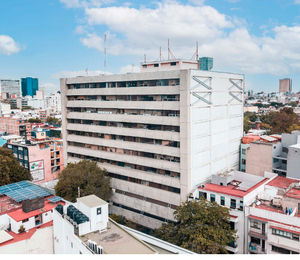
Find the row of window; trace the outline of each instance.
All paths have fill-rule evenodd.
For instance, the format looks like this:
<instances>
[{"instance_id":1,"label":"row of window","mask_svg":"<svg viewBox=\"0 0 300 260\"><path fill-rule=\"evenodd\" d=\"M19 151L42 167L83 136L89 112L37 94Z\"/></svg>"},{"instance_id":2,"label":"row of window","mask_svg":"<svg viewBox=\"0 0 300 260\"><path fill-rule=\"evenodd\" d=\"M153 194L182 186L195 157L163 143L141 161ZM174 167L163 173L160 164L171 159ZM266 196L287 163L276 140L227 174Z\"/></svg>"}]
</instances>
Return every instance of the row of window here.
<instances>
[{"instance_id":1,"label":"row of window","mask_svg":"<svg viewBox=\"0 0 300 260\"><path fill-rule=\"evenodd\" d=\"M243 210L243 202L241 199L240 202L239 207L237 208L237 204L235 199L230 199L230 208L236 209ZM207 198L207 194L208 193L204 192L199 191L199 198L203 197L202 196L206 199L209 199ZM220 199L220 205L225 206L225 197L221 196ZM211 202L215 202L216 201L215 197L216 198L214 194L210 194L210 200Z\"/></svg>"},{"instance_id":2,"label":"row of window","mask_svg":"<svg viewBox=\"0 0 300 260\"><path fill-rule=\"evenodd\" d=\"M180 180L180 173L156 168L139 165L127 163L111 160L95 157L72 153L68 153L68 156L71 157L82 159L90 160L98 162L117 166L131 169L148 172L149 173L153 173L162 175L170 177L179 178Z\"/></svg>"},{"instance_id":3,"label":"row of window","mask_svg":"<svg viewBox=\"0 0 300 260\"><path fill-rule=\"evenodd\" d=\"M279 247L272 245L272 251L275 252L283 254L299 254L299 252L292 251L284 248Z\"/></svg>"},{"instance_id":4,"label":"row of window","mask_svg":"<svg viewBox=\"0 0 300 260\"><path fill-rule=\"evenodd\" d=\"M297 234L292 233L273 228L272 230L272 234L276 235L281 236L292 239L292 240L299 241L299 235Z\"/></svg>"},{"instance_id":5,"label":"row of window","mask_svg":"<svg viewBox=\"0 0 300 260\"><path fill-rule=\"evenodd\" d=\"M175 222L161 217L145 212L129 207L128 207L124 205L113 202L113 204L114 206L122 208L139 214L144 215L151 218L165 222L172 223L177 223Z\"/></svg>"}]
</instances>

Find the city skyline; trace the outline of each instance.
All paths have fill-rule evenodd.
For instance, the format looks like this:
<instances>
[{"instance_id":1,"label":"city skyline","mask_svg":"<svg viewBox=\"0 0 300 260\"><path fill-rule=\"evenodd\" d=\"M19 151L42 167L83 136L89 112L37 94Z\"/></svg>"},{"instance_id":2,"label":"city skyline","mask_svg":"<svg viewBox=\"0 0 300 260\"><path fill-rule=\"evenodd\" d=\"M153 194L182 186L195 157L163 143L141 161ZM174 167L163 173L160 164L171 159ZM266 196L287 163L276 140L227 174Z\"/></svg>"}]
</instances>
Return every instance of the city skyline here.
<instances>
[{"instance_id":1,"label":"city skyline","mask_svg":"<svg viewBox=\"0 0 300 260\"><path fill-rule=\"evenodd\" d=\"M222 0L218 1L204 0L147 2L135 1L87 0L55 0L47 2L33 0L23 1L16 0L0 2L0 9L5 10L0 19L0 79L20 79L24 77L35 77L39 79L40 87L45 87L47 94L59 89L59 78L86 75L85 71L88 67L89 75L98 75L104 72L104 34L107 34L107 64L106 73L117 73L138 72L145 53L148 61L155 61L159 55L159 47L162 46L162 56L167 60L167 40L170 39L170 47L176 58L190 59L194 55L196 40L199 44L199 57L206 56L215 58L213 71L244 73L246 80L246 90L273 92L279 90L279 79L290 77L293 81L293 92L300 90L300 76L298 76L300 68L299 46L296 42L300 39L299 12L299 0L263 2L244 0Z\"/></svg>"}]
</instances>

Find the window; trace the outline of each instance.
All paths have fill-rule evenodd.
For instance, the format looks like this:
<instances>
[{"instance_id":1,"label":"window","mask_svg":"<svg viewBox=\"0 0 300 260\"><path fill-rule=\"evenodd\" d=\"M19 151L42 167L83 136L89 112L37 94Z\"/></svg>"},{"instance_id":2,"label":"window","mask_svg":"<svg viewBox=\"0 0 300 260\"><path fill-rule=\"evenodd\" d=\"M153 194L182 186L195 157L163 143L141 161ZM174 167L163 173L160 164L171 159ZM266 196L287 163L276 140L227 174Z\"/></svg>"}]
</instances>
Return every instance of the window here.
<instances>
[{"instance_id":1,"label":"window","mask_svg":"<svg viewBox=\"0 0 300 260\"><path fill-rule=\"evenodd\" d=\"M246 155L246 149L242 149L242 154L245 155Z\"/></svg>"},{"instance_id":2,"label":"window","mask_svg":"<svg viewBox=\"0 0 300 260\"><path fill-rule=\"evenodd\" d=\"M147 65L143 65L143 68L147 68Z\"/></svg>"},{"instance_id":3,"label":"window","mask_svg":"<svg viewBox=\"0 0 300 260\"><path fill-rule=\"evenodd\" d=\"M261 229L261 223L257 222L258 221L251 220L250 223L250 227L252 228Z\"/></svg>"},{"instance_id":4,"label":"window","mask_svg":"<svg viewBox=\"0 0 300 260\"><path fill-rule=\"evenodd\" d=\"M243 210L243 201L240 201L240 210Z\"/></svg>"},{"instance_id":5,"label":"window","mask_svg":"<svg viewBox=\"0 0 300 260\"><path fill-rule=\"evenodd\" d=\"M204 192L199 192L199 198L203 197L202 196L206 199L207 198L207 194Z\"/></svg>"},{"instance_id":6,"label":"window","mask_svg":"<svg viewBox=\"0 0 300 260\"><path fill-rule=\"evenodd\" d=\"M233 208L236 208L236 200L235 199L231 199L231 206L229 207Z\"/></svg>"},{"instance_id":7,"label":"window","mask_svg":"<svg viewBox=\"0 0 300 260\"><path fill-rule=\"evenodd\" d=\"M279 159L275 158L273 158L273 163L275 163L279 162Z\"/></svg>"},{"instance_id":8,"label":"window","mask_svg":"<svg viewBox=\"0 0 300 260\"><path fill-rule=\"evenodd\" d=\"M22 223L25 223L29 221L28 217L27 219L22 220Z\"/></svg>"},{"instance_id":9,"label":"window","mask_svg":"<svg viewBox=\"0 0 300 260\"><path fill-rule=\"evenodd\" d=\"M71 248L73 248L73 243L71 241Z\"/></svg>"},{"instance_id":10,"label":"window","mask_svg":"<svg viewBox=\"0 0 300 260\"><path fill-rule=\"evenodd\" d=\"M244 159L242 159L242 164L245 165L246 164L246 160Z\"/></svg>"},{"instance_id":11,"label":"window","mask_svg":"<svg viewBox=\"0 0 300 260\"><path fill-rule=\"evenodd\" d=\"M300 203L298 203L298 210L300 210Z\"/></svg>"},{"instance_id":12,"label":"window","mask_svg":"<svg viewBox=\"0 0 300 260\"><path fill-rule=\"evenodd\" d=\"M251 237L251 243L254 243L260 245L261 241L260 243L261 239L255 237Z\"/></svg>"},{"instance_id":13,"label":"window","mask_svg":"<svg viewBox=\"0 0 300 260\"><path fill-rule=\"evenodd\" d=\"M295 234L292 234L292 239L298 241L299 241L299 235Z\"/></svg>"},{"instance_id":14,"label":"window","mask_svg":"<svg viewBox=\"0 0 300 260\"><path fill-rule=\"evenodd\" d=\"M272 229L272 234L274 234L279 236L288 237L286 238L291 238L291 233L289 232L284 231L276 229Z\"/></svg>"},{"instance_id":15,"label":"window","mask_svg":"<svg viewBox=\"0 0 300 260\"><path fill-rule=\"evenodd\" d=\"M176 66L176 62L172 62L171 61L170 66Z\"/></svg>"},{"instance_id":16,"label":"window","mask_svg":"<svg viewBox=\"0 0 300 260\"><path fill-rule=\"evenodd\" d=\"M290 254L290 250L287 250L287 249L275 246L272 245L272 251L283 254Z\"/></svg>"},{"instance_id":17,"label":"window","mask_svg":"<svg viewBox=\"0 0 300 260\"><path fill-rule=\"evenodd\" d=\"M99 208L97 208L97 215L100 215L101 213L101 207Z\"/></svg>"},{"instance_id":18,"label":"window","mask_svg":"<svg viewBox=\"0 0 300 260\"><path fill-rule=\"evenodd\" d=\"M282 147L282 152L287 153L288 153L288 148L284 147Z\"/></svg>"},{"instance_id":19,"label":"window","mask_svg":"<svg viewBox=\"0 0 300 260\"><path fill-rule=\"evenodd\" d=\"M224 206L225 204L225 197L222 197L221 195L221 200L220 204Z\"/></svg>"},{"instance_id":20,"label":"window","mask_svg":"<svg viewBox=\"0 0 300 260\"><path fill-rule=\"evenodd\" d=\"M210 201L213 202L215 201L215 196L216 195L212 194L210 196Z\"/></svg>"},{"instance_id":21,"label":"window","mask_svg":"<svg viewBox=\"0 0 300 260\"><path fill-rule=\"evenodd\" d=\"M159 67L159 64L154 64L154 67Z\"/></svg>"}]
</instances>

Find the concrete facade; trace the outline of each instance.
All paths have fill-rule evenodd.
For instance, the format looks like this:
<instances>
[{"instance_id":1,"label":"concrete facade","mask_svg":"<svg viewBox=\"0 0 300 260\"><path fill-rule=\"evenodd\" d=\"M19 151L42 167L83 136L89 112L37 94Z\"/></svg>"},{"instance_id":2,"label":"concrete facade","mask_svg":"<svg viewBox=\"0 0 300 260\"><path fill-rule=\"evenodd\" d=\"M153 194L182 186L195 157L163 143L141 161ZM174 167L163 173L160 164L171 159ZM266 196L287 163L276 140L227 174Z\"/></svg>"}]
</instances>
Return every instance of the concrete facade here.
<instances>
[{"instance_id":1,"label":"concrete facade","mask_svg":"<svg viewBox=\"0 0 300 260\"><path fill-rule=\"evenodd\" d=\"M114 75L61 79L62 123L65 150L64 152L65 164L83 159L97 160L99 166L108 170L115 193L112 198L111 212L117 213L134 220L138 223L155 229L165 221L174 221L172 214L175 208L187 199L189 192L199 183L219 171L230 169L238 169L240 142L243 132L243 97L244 75L222 73L192 69L162 71L148 72L136 74Z\"/></svg>"}]
</instances>

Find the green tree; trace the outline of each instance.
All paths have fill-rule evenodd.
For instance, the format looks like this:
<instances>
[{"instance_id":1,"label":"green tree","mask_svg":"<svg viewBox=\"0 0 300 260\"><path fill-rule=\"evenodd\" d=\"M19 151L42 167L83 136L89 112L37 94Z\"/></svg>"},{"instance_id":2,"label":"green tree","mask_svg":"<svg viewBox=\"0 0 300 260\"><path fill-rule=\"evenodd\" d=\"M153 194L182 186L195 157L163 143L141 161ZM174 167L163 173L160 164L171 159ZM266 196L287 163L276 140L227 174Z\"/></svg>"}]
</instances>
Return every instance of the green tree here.
<instances>
[{"instance_id":1,"label":"green tree","mask_svg":"<svg viewBox=\"0 0 300 260\"><path fill-rule=\"evenodd\" d=\"M30 173L23 167L20 164L16 157L13 155L11 150L0 147L0 186L9 184L26 180L32 181L32 177Z\"/></svg>"},{"instance_id":2,"label":"green tree","mask_svg":"<svg viewBox=\"0 0 300 260\"><path fill-rule=\"evenodd\" d=\"M70 163L63 171L58 174L58 178L59 180L56 186L55 185L56 194L71 202L75 202L78 195L78 186L80 189L80 196L95 195L108 202L112 194L112 190L110 186L110 178L108 177L108 173L105 169L103 170L96 165L98 163L87 160L83 160L77 163Z\"/></svg>"},{"instance_id":3,"label":"green tree","mask_svg":"<svg viewBox=\"0 0 300 260\"><path fill-rule=\"evenodd\" d=\"M290 102L289 105L293 107L297 107L297 103L294 101Z\"/></svg>"},{"instance_id":4,"label":"green tree","mask_svg":"<svg viewBox=\"0 0 300 260\"><path fill-rule=\"evenodd\" d=\"M251 129L252 125L250 121L249 117L245 116L244 119L244 129L245 133L249 133L247 132Z\"/></svg>"},{"instance_id":5,"label":"green tree","mask_svg":"<svg viewBox=\"0 0 300 260\"><path fill-rule=\"evenodd\" d=\"M267 124L272 127L273 125L273 121L275 117L278 113L279 112L273 111L269 112L268 114L262 115L260 117L261 122L265 123L266 124Z\"/></svg>"},{"instance_id":6,"label":"green tree","mask_svg":"<svg viewBox=\"0 0 300 260\"><path fill-rule=\"evenodd\" d=\"M42 123L42 120L38 118L31 118L27 120L29 121L27 122L32 123Z\"/></svg>"},{"instance_id":7,"label":"green tree","mask_svg":"<svg viewBox=\"0 0 300 260\"><path fill-rule=\"evenodd\" d=\"M273 120L272 130L272 134L281 133L290 133L289 131L290 129L289 128L295 124L296 126L300 125L300 123L298 117L296 113L294 113L293 108L286 107L282 109L281 109L279 113L276 114Z\"/></svg>"},{"instance_id":8,"label":"green tree","mask_svg":"<svg viewBox=\"0 0 300 260\"><path fill-rule=\"evenodd\" d=\"M247 112L244 113L244 116L247 116L251 122L255 122L257 118L257 114L256 113L247 111Z\"/></svg>"},{"instance_id":9,"label":"green tree","mask_svg":"<svg viewBox=\"0 0 300 260\"><path fill-rule=\"evenodd\" d=\"M236 231L232 230L230 224L230 220L229 209L221 206L214 202L210 202L202 197L199 201L192 200L184 202L181 206L178 207L174 213L174 217L179 223L165 223L158 229L154 230L151 234L159 238L197 253L205 252L205 253L210 254L227 253L226 247L229 242L235 242L237 238Z\"/></svg>"},{"instance_id":10,"label":"green tree","mask_svg":"<svg viewBox=\"0 0 300 260\"><path fill-rule=\"evenodd\" d=\"M61 121L58 119L54 117L47 117L46 122L50 125L56 125L60 127L61 125Z\"/></svg>"}]
</instances>

